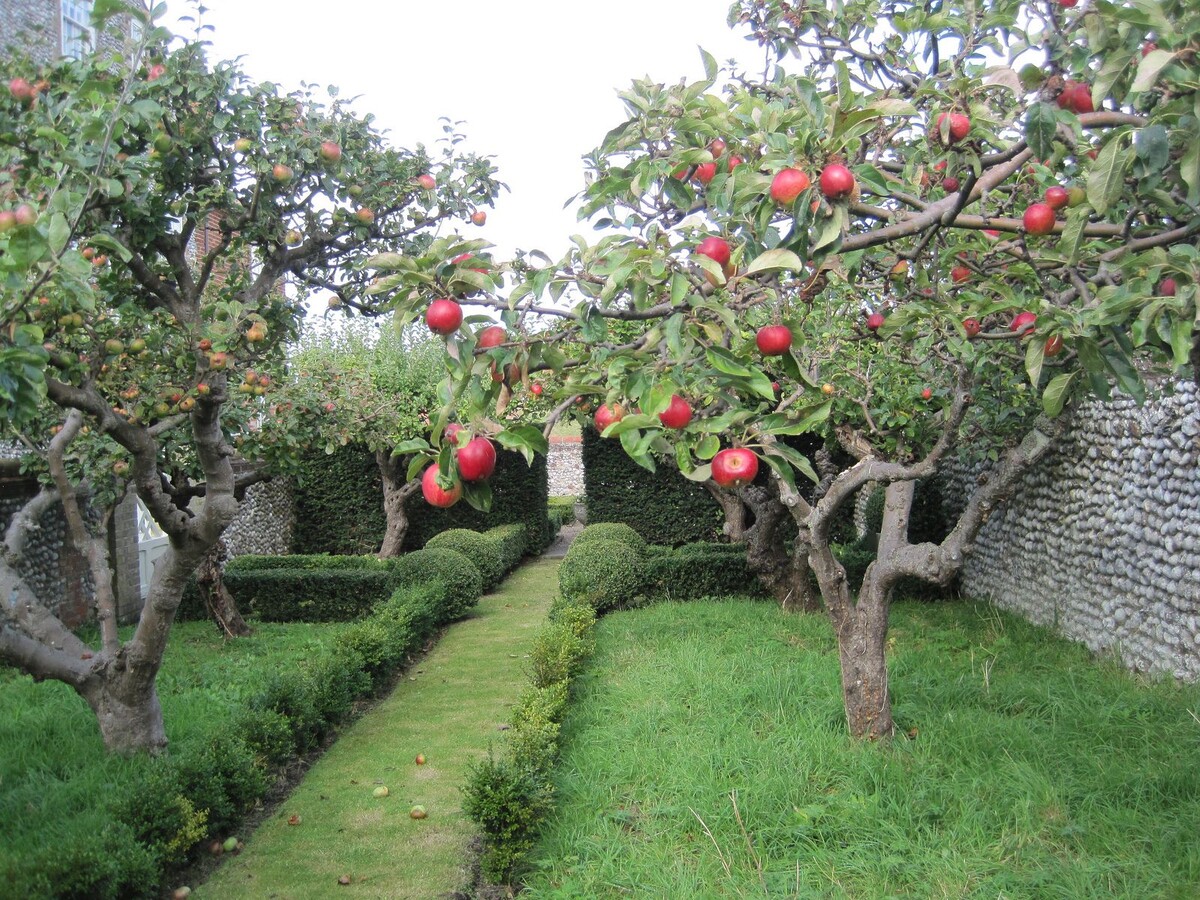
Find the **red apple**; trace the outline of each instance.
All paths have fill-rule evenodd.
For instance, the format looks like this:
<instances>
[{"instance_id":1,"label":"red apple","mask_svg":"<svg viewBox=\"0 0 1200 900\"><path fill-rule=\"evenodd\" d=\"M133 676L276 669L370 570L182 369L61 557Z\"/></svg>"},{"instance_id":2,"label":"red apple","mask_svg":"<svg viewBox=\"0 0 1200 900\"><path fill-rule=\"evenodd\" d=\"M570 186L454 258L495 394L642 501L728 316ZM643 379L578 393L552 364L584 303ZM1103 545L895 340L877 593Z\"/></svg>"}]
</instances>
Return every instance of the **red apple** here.
<instances>
[{"instance_id":1,"label":"red apple","mask_svg":"<svg viewBox=\"0 0 1200 900\"><path fill-rule=\"evenodd\" d=\"M447 490L439 482L439 466L435 463L427 467L422 477L422 492L425 499L430 505L440 508L448 508L454 505L462 496L462 484L456 481Z\"/></svg>"},{"instance_id":2,"label":"red apple","mask_svg":"<svg viewBox=\"0 0 1200 900\"><path fill-rule=\"evenodd\" d=\"M507 338L507 333L504 327L498 325L494 325L486 328L479 332L477 342L477 346L482 349L492 348L501 345Z\"/></svg>"},{"instance_id":3,"label":"red apple","mask_svg":"<svg viewBox=\"0 0 1200 900\"><path fill-rule=\"evenodd\" d=\"M675 393L671 398L669 405L659 416L661 422L665 427L675 429L682 429L691 421L693 412L689 403Z\"/></svg>"},{"instance_id":4,"label":"red apple","mask_svg":"<svg viewBox=\"0 0 1200 900\"><path fill-rule=\"evenodd\" d=\"M355 211L354 216L360 223L369 225L375 221L375 213L369 207L360 207Z\"/></svg>"},{"instance_id":5,"label":"red apple","mask_svg":"<svg viewBox=\"0 0 1200 900\"><path fill-rule=\"evenodd\" d=\"M980 333L982 326L978 319L972 317L968 317L962 321L962 327L968 338L972 338L976 336Z\"/></svg>"},{"instance_id":6,"label":"red apple","mask_svg":"<svg viewBox=\"0 0 1200 900\"><path fill-rule=\"evenodd\" d=\"M445 426L443 434L445 440L455 444L457 436L463 429L463 426L458 423L450 423Z\"/></svg>"},{"instance_id":7,"label":"red apple","mask_svg":"<svg viewBox=\"0 0 1200 900\"><path fill-rule=\"evenodd\" d=\"M850 170L844 165L835 163L825 167L820 176L819 181L820 190L830 200L838 200L850 196L856 187L856 180Z\"/></svg>"},{"instance_id":8,"label":"red apple","mask_svg":"<svg viewBox=\"0 0 1200 900\"><path fill-rule=\"evenodd\" d=\"M724 266L729 263L731 256L731 249L727 241L719 237L711 236L700 241L696 248L696 254L707 256L721 266Z\"/></svg>"},{"instance_id":9,"label":"red apple","mask_svg":"<svg viewBox=\"0 0 1200 900\"><path fill-rule=\"evenodd\" d=\"M541 396L543 392L544 388L539 382L535 382L530 385L530 392L535 396Z\"/></svg>"},{"instance_id":10,"label":"red apple","mask_svg":"<svg viewBox=\"0 0 1200 900\"><path fill-rule=\"evenodd\" d=\"M13 212L16 224L23 226L32 226L38 221L38 212L36 208L27 203L22 203L16 207Z\"/></svg>"},{"instance_id":11,"label":"red apple","mask_svg":"<svg viewBox=\"0 0 1200 900\"><path fill-rule=\"evenodd\" d=\"M716 162L711 162L698 165L694 174L694 178L705 185L709 184L716 174Z\"/></svg>"},{"instance_id":12,"label":"red apple","mask_svg":"<svg viewBox=\"0 0 1200 900\"><path fill-rule=\"evenodd\" d=\"M1029 311L1023 311L1014 317L1010 325L1010 331L1017 333L1023 332L1022 336L1027 337L1032 334L1034 325L1037 319L1037 315Z\"/></svg>"},{"instance_id":13,"label":"red apple","mask_svg":"<svg viewBox=\"0 0 1200 900\"><path fill-rule=\"evenodd\" d=\"M809 187L811 183L809 178L803 171L793 168L784 168L774 176L770 188L770 196L778 204L787 206L792 204L801 193Z\"/></svg>"},{"instance_id":14,"label":"red apple","mask_svg":"<svg viewBox=\"0 0 1200 900\"><path fill-rule=\"evenodd\" d=\"M761 353L768 356L780 356L786 354L791 347L792 339L792 333L786 325L772 325L760 328L756 335L756 345Z\"/></svg>"},{"instance_id":15,"label":"red apple","mask_svg":"<svg viewBox=\"0 0 1200 900\"><path fill-rule=\"evenodd\" d=\"M13 98L22 103L26 103L35 98L35 90L32 84L23 78L18 77L10 80L8 87Z\"/></svg>"},{"instance_id":16,"label":"red apple","mask_svg":"<svg viewBox=\"0 0 1200 900\"><path fill-rule=\"evenodd\" d=\"M879 312L872 312L867 318L866 327L872 331L876 331L884 325L885 319L884 315Z\"/></svg>"},{"instance_id":17,"label":"red apple","mask_svg":"<svg viewBox=\"0 0 1200 900\"><path fill-rule=\"evenodd\" d=\"M720 451L714 456L711 465L712 478L720 487L735 488L751 483L757 474L758 460L755 454L747 448L728 448Z\"/></svg>"},{"instance_id":18,"label":"red apple","mask_svg":"<svg viewBox=\"0 0 1200 900\"><path fill-rule=\"evenodd\" d=\"M491 441L485 437L475 437L457 451L457 460L460 477L465 481L474 482L488 477L494 472L496 464L496 450Z\"/></svg>"},{"instance_id":19,"label":"red apple","mask_svg":"<svg viewBox=\"0 0 1200 900\"><path fill-rule=\"evenodd\" d=\"M719 159L723 154L727 146L725 141L720 138L717 138L711 141L708 148L714 159Z\"/></svg>"},{"instance_id":20,"label":"red apple","mask_svg":"<svg viewBox=\"0 0 1200 900\"><path fill-rule=\"evenodd\" d=\"M443 298L433 301L427 309L425 317L427 325L433 333L443 335L448 335L455 331L461 324L463 317L462 307L453 299Z\"/></svg>"},{"instance_id":21,"label":"red apple","mask_svg":"<svg viewBox=\"0 0 1200 900\"><path fill-rule=\"evenodd\" d=\"M160 63L150 67L147 73L147 81L155 81L161 77L166 73L166 66Z\"/></svg>"},{"instance_id":22,"label":"red apple","mask_svg":"<svg viewBox=\"0 0 1200 900\"><path fill-rule=\"evenodd\" d=\"M1070 193L1066 188L1055 185L1046 189L1044 197L1046 204L1056 211L1068 205L1070 198Z\"/></svg>"},{"instance_id":23,"label":"red apple","mask_svg":"<svg viewBox=\"0 0 1200 900\"><path fill-rule=\"evenodd\" d=\"M272 169L272 176L277 182L285 183L291 180L294 174L292 168L283 164L275 164Z\"/></svg>"},{"instance_id":24,"label":"red apple","mask_svg":"<svg viewBox=\"0 0 1200 900\"><path fill-rule=\"evenodd\" d=\"M927 400L931 399L933 395L932 389L927 387L921 391L921 395L922 399Z\"/></svg>"},{"instance_id":25,"label":"red apple","mask_svg":"<svg viewBox=\"0 0 1200 900\"><path fill-rule=\"evenodd\" d=\"M614 403L611 407L606 404L602 404L596 411L594 415L594 422L598 431L602 432L610 425L621 420L625 414L624 408L618 403Z\"/></svg>"},{"instance_id":26,"label":"red apple","mask_svg":"<svg viewBox=\"0 0 1200 900\"><path fill-rule=\"evenodd\" d=\"M1085 82L1077 82L1068 80L1056 100L1059 107L1070 110L1078 114L1089 113L1094 111L1090 85Z\"/></svg>"},{"instance_id":27,"label":"red apple","mask_svg":"<svg viewBox=\"0 0 1200 900\"><path fill-rule=\"evenodd\" d=\"M940 113L936 121L936 129L935 134L940 142L944 123L947 130L948 144L954 144L964 139L969 132L971 123L968 116L958 113Z\"/></svg>"},{"instance_id":28,"label":"red apple","mask_svg":"<svg viewBox=\"0 0 1200 900\"><path fill-rule=\"evenodd\" d=\"M487 220L487 215L485 211L479 210L471 214L470 221L477 226L483 226Z\"/></svg>"},{"instance_id":29,"label":"red apple","mask_svg":"<svg viewBox=\"0 0 1200 900\"><path fill-rule=\"evenodd\" d=\"M731 174L735 168L743 163L744 161L741 157L733 154L731 154L727 160L728 169Z\"/></svg>"},{"instance_id":30,"label":"red apple","mask_svg":"<svg viewBox=\"0 0 1200 900\"><path fill-rule=\"evenodd\" d=\"M958 178L951 176L946 176L943 180L942 185L944 190L949 193L955 192L960 188L960 183Z\"/></svg>"},{"instance_id":31,"label":"red apple","mask_svg":"<svg viewBox=\"0 0 1200 900\"><path fill-rule=\"evenodd\" d=\"M970 279L973 273L971 269L964 265L955 265L952 269L950 274L953 282L957 284L963 283Z\"/></svg>"},{"instance_id":32,"label":"red apple","mask_svg":"<svg viewBox=\"0 0 1200 900\"><path fill-rule=\"evenodd\" d=\"M320 144L319 153L323 161L330 163L335 163L339 161L342 155L342 150L339 144L333 141L325 141Z\"/></svg>"},{"instance_id":33,"label":"red apple","mask_svg":"<svg viewBox=\"0 0 1200 900\"><path fill-rule=\"evenodd\" d=\"M1050 358L1054 357L1060 354L1064 345L1061 336L1056 334L1049 337L1045 343L1043 352L1045 357Z\"/></svg>"},{"instance_id":34,"label":"red apple","mask_svg":"<svg viewBox=\"0 0 1200 900\"><path fill-rule=\"evenodd\" d=\"M426 172L416 177L416 182L423 190L430 191L434 190L436 187L436 181L434 177Z\"/></svg>"},{"instance_id":35,"label":"red apple","mask_svg":"<svg viewBox=\"0 0 1200 900\"><path fill-rule=\"evenodd\" d=\"M1168 277L1161 280L1158 286L1157 292L1159 296L1176 296L1177 284L1174 278Z\"/></svg>"},{"instance_id":36,"label":"red apple","mask_svg":"<svg viewBox=\"0 0 1200 900\"><path fill-rule=\"evenodd\" d=\"M1025 211L1023 217L1023 225L1028 234L1036 236L1046 235L1053 231L1056 217L1054 209L1046 203L1033 203Z\"/></svg>"}]
</instances>

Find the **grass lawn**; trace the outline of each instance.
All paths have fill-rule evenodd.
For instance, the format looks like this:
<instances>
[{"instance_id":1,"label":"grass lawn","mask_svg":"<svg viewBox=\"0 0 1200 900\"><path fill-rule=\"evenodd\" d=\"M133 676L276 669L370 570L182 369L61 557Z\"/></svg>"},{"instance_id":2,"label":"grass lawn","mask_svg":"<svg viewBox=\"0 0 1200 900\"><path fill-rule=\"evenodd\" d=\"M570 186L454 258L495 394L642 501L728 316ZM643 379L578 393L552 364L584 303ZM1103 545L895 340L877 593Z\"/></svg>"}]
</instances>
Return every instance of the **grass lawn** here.
<instances>
[{"instance_id":1,"label":"grass lawn","mask_svg":"<svg viewBox=\"0 0 1200 900\"><path fill-rule=\"evenodd\" d=\"M481 757L499 734L525 683L526 656L557 589L557 560L525 563L481 602L468 618L453 625L388 697L344 732L272 817L246 838L245 851L222 865L192 896L199 898L305 898L335 896L427 900L447 895L462 886L468 842L476 830L462 813L462 790L470 761ZM429 817L417 822L408 815L415 804L423 805ZM372 796L378 785L389 788L386 798ZM418 752L427 757L423 766L413 764ZM347 888L337 882L344 874L351 879Z\"/></svg>"},{"instance_id":2,"label":"grass lawn","mask_svg":"<svg viewBox=\"0 0 1200 900\"><path fill-rule=\"evenodd\" d=\"M834 639L824 616L784 615L765 602L730 601L663 605L604 617L597 628L597 652L581 680L564 728L556 812L544 830L527 883L529 898L681 897L1020 898L1193 898L1200 889L1200 688L1138 678L1045 631L980 604L896 604L890 638L891 686L901 735L888 745L854 744L845 733Z\"/></svg>"}]
</instances>

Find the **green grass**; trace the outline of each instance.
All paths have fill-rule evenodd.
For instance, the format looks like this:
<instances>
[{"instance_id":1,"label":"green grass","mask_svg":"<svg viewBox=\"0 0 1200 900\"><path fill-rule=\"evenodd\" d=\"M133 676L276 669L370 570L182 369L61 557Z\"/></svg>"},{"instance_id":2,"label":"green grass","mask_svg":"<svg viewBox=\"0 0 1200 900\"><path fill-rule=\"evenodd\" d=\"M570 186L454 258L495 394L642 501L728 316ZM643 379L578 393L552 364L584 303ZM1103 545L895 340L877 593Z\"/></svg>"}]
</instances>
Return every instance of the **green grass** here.
<instances>
[{"instance_id":1,"label":"green grass","mask_svg":"<svg viewBox=\"0 0 1200 900\"><path fill-rule=\"evenodd\" d=\"M149 761L107 755L93 713L79 695L60 682L38 682L7 667L0 671L0 815L6 838L0 842L0 871L8 871L8 863L57 834L72 830L104 829L107 802L122 797L126 785L135 784ZM226 644L210 622L176 624L157 683L172 753L200 741L236 712L246 697L258 692L273 672L297 666L330 642L341 626L257 624L254 636Z\"/></svg>"},{"instance_id":2,"label":"green grass","mask_svg":"<svg viewBox=\"0 0 1200 900\"><path fill-rule=\"evenodd\" d=\"M902 603L894 606L890 661L896 717L905 734L887 745L855 744L845 734L834 639L824 616L785 616L768 604L748 602L669 604L607 616L597 628L597 649L564 726L556 811L541 837L527 884L529 898L681 897L1182 898L1200 895L1200 688L1137 678L1048 633L983 605Z\"/></svg>"},{"instance_id":3,"label":"green grass","mask_svg":"<svg viewBox=\"0 0 1200 900\"><path fill-rule=\"evenodd\" d=\"M423 898L441 897L463 885L467 846L475 830L460 809L468 764L486 753L489 744L497 740L524 683L528 651L557 587L557 560L526 563L501 584L497 592L484 597L469 618L453 626L387 699L349 728L308 773L287 801L246 840L245 850L224 865L192 895L198 898L302 898L335 895L341 874L353 879L353 896ZM415 822L408 814L414 803L425 807L429 818ZM378 785L388 786L389 796L377 800L372 793ZM413 761L422 752L428 761L418 768ZM300 823L287 824L296 815Z\"/></svg>"}]
</instances>

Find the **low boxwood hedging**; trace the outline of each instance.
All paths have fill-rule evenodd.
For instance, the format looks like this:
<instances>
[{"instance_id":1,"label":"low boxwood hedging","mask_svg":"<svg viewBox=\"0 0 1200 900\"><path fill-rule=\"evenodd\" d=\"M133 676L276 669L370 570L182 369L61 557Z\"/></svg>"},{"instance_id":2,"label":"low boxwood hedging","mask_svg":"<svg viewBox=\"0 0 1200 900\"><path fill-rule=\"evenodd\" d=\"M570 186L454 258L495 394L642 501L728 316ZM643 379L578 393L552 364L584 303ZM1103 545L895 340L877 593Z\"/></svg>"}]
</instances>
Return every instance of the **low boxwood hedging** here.
<instances>
[{"instance_id":1,"label":"low boxwood hedging","mask_svg":"<svg viewBox=\"0 0 1200 900\"><path fill-rule=\"evenodd\" d=\"M646 594L653 600L688 600L731 594L757 596L764 594L761 585L746 563L744 544L706 543L687 544L677 548L652 548L655 552L648 554L645 563L643 588Z\"/></svg>"},{"instance_id":2,"label":"low boxwood hedging","mask_svg":"<svg viewBox=\"0 0 1200 900\"><path fill-rule=\"evenodd\" d=\"M447 601L442 611L443 623L460 618L476 605L482 593L482 578L480 571L468 557L454 549L434 547L410 552L386 561L388 569L399 585L414 585L429 582L441 583L447 592Z\"/></svg>"},{"instance_id":3,"label":"low boxwood hedging","mask_svg":"<svg viewBox=\"0 0 1200 900\"><path fill-rule=\"evenodd\" d=\"M497 541L482 533L460 528L455 528L437 534L426 543L425 549L446 548L460 552L477 567L482 578L482 591L489 591L497 585L505 574Z\"/></svg>"},{"instance_id":4,"label":"low boxwood hedging","mask_svg":"<svg viewBox=\"0 0 1200 900\"><path fill-rule=\"evenodd\" d=\"M134 784L107 803L97 803L94 814L68 818L43 835L29 852L13 855L3 871L2 895L27 898L149 898L162 896L170 870L205 851L209 840L229 835L267 791L283 764L318 744L351 715L355 701L381 686L413 653L423 648L446 616L452 597L442 582L400 587L366 619L341 634L329 649L310 659L305 668L282 673L248 702L233 719L206 738L143 764Z\"/></svg>"},{"instance_id":5,"label":"low boxwood hedging","mask_svg":"<svg viewBox=\"0 0 1200 900\"><path fill-rule=\"evenodd\" d=\"M624 542L603 537L580 540L589 529L599 526L587 526L571 545L559 568L559 589L563 596L571 601L590 604L598 613L634 605L644 590L644 554Z\"/></svg>"},{"instance_id":6,"label":"low boxwood hedging","mask_svg":"<svg viewBox=\"0 0 1200 900\"><path fill-rule=\"evenodd\" d=\"M481 873L490 883L512 883L519 874L526 854L534 844L539 827L552 808L553 789L552 768L558 753L559 732L567 704L570 683L594 648L595 609L588 603L559 598L551 609L548 621L535 639L530 656L530 682L513 711L504 746L498 751L489 748L488 756L472 765L464 791L464 811L483 833L484 849L480 862Z\"/></svg>"},{"instance_id":7,"label":"low boxwood hedging","mask_svg":"<svg viewBox=\"0 0 1200 900\"><path fill-rule=\"evenodd\" d=\"M262 621L279 622L318 622L351 621L369 614L374 606L386 600L399 583L386 568L304 569L280 568L272 569L227 571L224 578L225 584L244 614Z\"/></svg>"}]
</instances>

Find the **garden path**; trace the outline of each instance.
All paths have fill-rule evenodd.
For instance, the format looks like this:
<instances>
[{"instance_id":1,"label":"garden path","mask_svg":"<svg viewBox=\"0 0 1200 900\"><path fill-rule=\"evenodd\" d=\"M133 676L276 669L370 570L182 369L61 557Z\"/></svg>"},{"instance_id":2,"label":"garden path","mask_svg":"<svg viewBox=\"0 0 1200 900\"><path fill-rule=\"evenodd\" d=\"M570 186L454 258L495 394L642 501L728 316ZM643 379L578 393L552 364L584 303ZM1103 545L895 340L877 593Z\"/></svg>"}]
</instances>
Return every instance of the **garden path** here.
<instances>
[{"instance_id":1,"label":"garden path","mask_svg":"<svg viewBox=\"0 0 1200 900\"><path fill-rule=\"evenodd\" d=\"M330 897L432 899L452 895L465 881L463 867L474 828L462 812L462 790L470 762L483 756L505 728L509 712L527 682L525 658L557 590L558 543L544 557L521 565L491 594L484 596L470 617L451 626L434 648L408 671L392 693L352 725L312 767L293 792L245 841L244 851L224 863L192 896L199 898L276 898L290 900ZM412 819L409 812L418 804L426 809L426 819ZM389 789L386 797L373 796L381 786ZM350 879L350 889L338 883L343 876ZM418 753L426 757L423 765L414 764Z\"/></svg>"}]
</instances>

